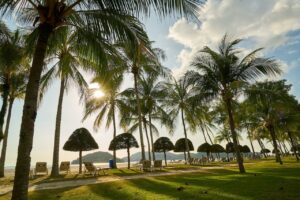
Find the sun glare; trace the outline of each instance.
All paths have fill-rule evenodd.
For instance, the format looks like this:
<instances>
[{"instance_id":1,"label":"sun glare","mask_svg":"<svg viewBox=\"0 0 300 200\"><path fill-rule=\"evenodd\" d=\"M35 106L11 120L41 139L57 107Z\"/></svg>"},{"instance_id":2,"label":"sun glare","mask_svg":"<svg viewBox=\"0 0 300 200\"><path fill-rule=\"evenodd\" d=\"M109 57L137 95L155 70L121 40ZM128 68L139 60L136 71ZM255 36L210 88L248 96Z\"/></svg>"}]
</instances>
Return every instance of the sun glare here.
<instances>
[{"instance_id":1,"label":"sun glare","mask_svg":"<svg viewBox=\"0 0 300 200\"><path fill-rule=\"evenodd\" d=\"M95 98L100 98L104 96L104 93L100 90L96 90L93 95Z\"/></svg>"}]
</instances>

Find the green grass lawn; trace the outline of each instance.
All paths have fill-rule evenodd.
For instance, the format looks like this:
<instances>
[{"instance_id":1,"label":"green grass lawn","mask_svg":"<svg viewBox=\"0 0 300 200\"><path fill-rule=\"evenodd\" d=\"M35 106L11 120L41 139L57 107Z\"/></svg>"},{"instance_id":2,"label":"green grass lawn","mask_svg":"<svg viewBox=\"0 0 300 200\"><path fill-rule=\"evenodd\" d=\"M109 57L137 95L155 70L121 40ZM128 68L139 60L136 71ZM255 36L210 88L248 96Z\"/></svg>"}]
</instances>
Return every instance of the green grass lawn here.
<instances>
[{"instance_id":1,"label":"green grass lawn","mask_svg":"<svg viewBox=\"0 0 300 200\"><path fill-rule=\"evenodd\" d=\"M138 200L151 199L184 199L188 200L193 199L220 199L227 200L235 199L239 200L262 199L266 200L268 199L275 200L277 199L300 200L300 163L297 163L290 158L281 166L273 161L263 161L246 164L247 174L243 175L237 174L237 167L226 167L223 169L209 169L201 173L191 173L173 176L155 177L121 181L84 186L72 188L67 188L56 190L47 190L32 192L29 199L38 200L50 199L77 200L122 199ZM9 199L9 195L0 197L0 199Z\"/></svg>"}]
</instances>

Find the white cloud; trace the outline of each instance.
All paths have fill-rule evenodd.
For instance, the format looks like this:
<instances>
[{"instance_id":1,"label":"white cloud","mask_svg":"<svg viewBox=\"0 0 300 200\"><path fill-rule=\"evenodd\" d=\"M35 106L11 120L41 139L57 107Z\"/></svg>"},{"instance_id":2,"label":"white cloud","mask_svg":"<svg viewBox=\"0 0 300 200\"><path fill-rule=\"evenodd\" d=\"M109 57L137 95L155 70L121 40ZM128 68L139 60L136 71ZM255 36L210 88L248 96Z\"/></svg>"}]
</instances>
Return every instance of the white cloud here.
<instances>
[{"instance_id":1,"label":"white cloud","mask_svg":"<svg viewBox=\"0 0 300 200\"><path fill-rule=\"evenodd\" d=\"M201 10L201 13L199 17L201 24L199 25L188 22L184 19L178 20L173 26L169 28L169 33L168 37L184 45L185 47L179 55L178 58L181 63L181 67L174 70L175 74L179 74L184 72L190 60L197 51L206 45L213 47L215 47L225 33L227 33L233 38L239 38L250 39L246 47L253 49L259 47L264 47L268 50L271 50L280 46L290 44L291 40L291 36L288 36L288 33L300 29L300 0L240 0L208 0Z\"/></svg>"}]
</instances>

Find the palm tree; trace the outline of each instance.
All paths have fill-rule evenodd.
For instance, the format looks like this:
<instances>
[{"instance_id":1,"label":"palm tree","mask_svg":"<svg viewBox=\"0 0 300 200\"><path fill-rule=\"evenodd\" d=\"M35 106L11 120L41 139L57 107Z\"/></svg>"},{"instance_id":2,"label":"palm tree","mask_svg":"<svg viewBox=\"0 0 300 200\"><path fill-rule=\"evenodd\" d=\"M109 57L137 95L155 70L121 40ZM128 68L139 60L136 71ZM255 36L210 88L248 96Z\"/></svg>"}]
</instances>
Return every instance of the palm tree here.
<instances>
[{"instance_id":1,"label":"palm tree","mask_svg":"<svg viewBox=\"0 0 300 200\"><path fill-rule=\"evenodd\" d=\"M192 82L210 93L210 96L220 97L225 105L229 120L229 125L237 156L237 160L239 167L240 173L245 173L245 170L240 152L238 148L238 140L236 132L233 109L232 104L233 100L236 96L237 92L241 92L242 86L248 84L250 80L254 80L262 75L275 75L281 72L278 65L274 60L266 58L260 58L256 56L256 53L262 49L257 49L252 52L240 60L238 54L239 52L234 47L242 41L238 39L229 42L225 34L218 48L218 52L213 50L208 47L204 47L192 61L191 67L198 71L193 71L187 72L187 75Z\"/></svg>"},{"instance_id":2,"label":"palm tree","mask_svg":"<svg viewBox=\"0 0 300 200\"><path fill-rule=\"evenodd\" d=\"M19 69L18 73L13 75L10 80L10 85L9 98L8 103L9 101L8 109L8 113L6 119L6 125L4 133L4 137L2 147L0 161L0 177L4 177L4 171L6 155L7 146L8 138L10 123L14 101L17 99L23 99L24 97L27 79L27 75L29 67L28 65L26 68L26 64L30 65L29 64L24 62L25 68L21 71Z\"/></svg>"},{"instance_id":3,"label":"palm tree","mask_svg":"<svg viewBox=\"0 0 300 200\"><path fill-rule=\"evenodd\" d=\"M169 111L170 115L173 119L174 120L180 115L183 127L184 133L185 143L186 147L186 151L188 155L188 160L190 160L190 148L189 150L187 131L186 122L191 122L192 115L193 113L192 108L194 108L194 93L189 84L185 76L178 80L174 79L173 78L173 83L165 82L163 88L164 86L163 92L168 95L163 103L163 106L167 108Z\"/></svg>"},{"instance_id":4,"label":"palm tree","mask_svg":"<svg viewBox=\"0 0 300 200\"><path fill-rule=\"evenodd\" d=\"M0 112L0 143L3 138L3 131L4 119L7 112L10 88L12 76L18 71L18 69L22 67L22 62L25 58L25 54L23 42L23 38L19 31L18 30L6 36L8 37L0 43L0 85L2 93L2 106Z\"/></svg>"},{"instance_id":5,"label":"palm tree","mask_svg":"<svg viewBox=\"0 0 300 200\"><path fill-rule=\"evenodd\" d=\"M138 90L140 78L146 74L150 76L157 77L161 75L165 76L165 75L169 74L169 69L162 66L160 61L166 58L164 53L161 49L152 47L152 42L148 41L140 44L137 51L131 48L125 43L120 43L120 50L125 56L128 61L128 67L133 75L134 79L134 90L137 109L138 117L138 125L140 137L141 149L141 154L142 160L145 160L145 154L143 134L143 125L142 112L140 95Z\"/></svg>"},{"instance_id":6,"label":"palm tree","mask_svg":"<svg viewBox=\"0 0 300 200\"><path fill-rule=\"evenodd\" d=\"M291 87L290 85L286 85L284 80L279 81L259 82L251 86L247 91L247 101L252 104L252 111L256 117L259 121L260 127L268 131L275 150L276 158L276 162L283 164L279 154L278 147L276 129L280 123L280 118L279 114L282 109L288 101L289 95L288 93Z\"/></svg>"},{"instance_id":7,"label":"palm tree","mask_svg":"<svg viewBox=\"0 0 300 200\"><path fill-rule=\"evenodd\" d=\"M20 200L27 199L28 178L30 167L30 154L32 146L35 119L37 110L39 84L45 57L48 42L50 35L61 27L66 26L71 26L75 29L80 30L80 35L82 40L77 40L82 44L82 48L87 49L86 53L91 53L91 49L97 49L96 53L92 57L101 62L105 61L105 56L103 53L107 39L116 40L122 39L125 41L131 41L135 47L144 37L143 31L137 19L127 14L138 15L139 13L148 14L152 9L161 16L164 16L171 13L185 15L192 17L196 17L199 2L195 0L166 0L158 2L153 0L148 1L132 0L126 0L121 3L117 0L107 1L94 0L90 1L84 0L71 1L47 0L42 2L35 0L4 0L0 2L0 11L2 15L14 13L20 18L17 19L24 24L38 24L36 31L38 35L38 39L34 47L33 60L26 92L20 134L18 153L12 198ZM99 41L103 45L97 45ZM25 12L29 10L27 16Z\"/></svg>"},{"instance_id":8,"label":"palm tree","mask_svg":"<svg viewBox=\"0 0 300 200\"><path fill-rule=\"evenodd\" d=\"M116 118L117 112L125 112L127 106L125 105L120 92L119 93L120 87L123 81L123 77L122 73L117 75L114 70L106 73L98 74L94 78L92 82L101 85L101 91L105 94L101 97L94 96L98 89L97 87L95 92L95 90L91 90L90 94L86 101L84 120L92 114L97 113L94 123L94 129L97 130L101 125L104 121L106 115L106 128L108 129L112 123L113 127L113 140L116 136L117 129L116 126ZM114 169L116 166L116 150L113 150Z\"/></svg>"},{"instance_id":9,"label":"palm tree","mask_svg":"<svg viewBox=\"0 0 300 200\"><path fill-rule=\"evenodd\" d=\"M89 62L87 57L81 53L81 49L78 45L78 33L65 28L60 30L59 37L53 38L54 41L49 46L48 55L46 61L52 62L55 61L53 65L49 69L41 78L40 91L40 100L44 94L55 78L58 78L60 81L60 86L56 119L55 126L54 141L53 158L52 165L51 176L59 176L59 160L60 134L62 114L63 102L64 95L71 85L75 85L79 89L79 93L83 95L88 87L88 84L85 80L80 70L90 72L94 70L93 65L94 63Z\"/></svg>"}]
</instances>

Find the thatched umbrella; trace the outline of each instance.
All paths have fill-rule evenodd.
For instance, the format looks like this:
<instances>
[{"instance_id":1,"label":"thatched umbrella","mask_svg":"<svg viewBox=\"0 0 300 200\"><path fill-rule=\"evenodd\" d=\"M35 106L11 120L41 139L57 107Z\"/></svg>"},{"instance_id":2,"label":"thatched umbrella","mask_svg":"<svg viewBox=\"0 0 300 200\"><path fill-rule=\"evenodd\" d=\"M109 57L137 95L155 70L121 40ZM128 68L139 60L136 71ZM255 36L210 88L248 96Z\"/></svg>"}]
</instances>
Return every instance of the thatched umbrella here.
<instances>
[{"instance_id":1,"label":"thatched umbrella","mask_svg":"<svg viewBox=\"0 0 300 200\"><path fill-rule=\"evenodd\" d=\"M280 155L281 153L279 149L278 148L277 150ZM274 150L273 148L272 153L275 154L275 149Z\"/></svg>"},{"instance_id":2,"label":"thatched umbrella","mask_svg":"<svg viewBox=\"0 0 300 200\"><path fill-rule=\"evenodd\" d=\"M173 144L170 140L169 138L165 137L161 137L157 139L154 143L154 151L157 152L162 152L164 153L165 165L166 166L167 166L166 151L169 151L174 149L174 145Z\"/></svg>"},{"instance_id":3,"label":"thatched umbrella","mask_svg":"<svg viewBox=\"0 0 300 200\"><path fill-rule=\"evenodd\" d=\"M234 153L235 152L234 145L232 142L230 142L226 144L226 152L229 153Z\"/></svg>"},{"instance_id":4,"label":"thatched umbrella","mask_svg":"<svg viewBox=\"0 0 300 200\"><path fill-rule=\"evenodd\" d=\"M185 143L185 138L181 138L177 140L175 144L174 151L175 152L184 152L184 157L186 162L186 151L187 151ZM192 143L189 139L187 139L188 141L189 150L192 151L194 150L194 147Z\"/></svg>"},{"instance_id":5,"label":"thatched umbrella","mask_svg":"<svg viewBox=\"0 0 300 200\"><path fill-rule=\"evenodd\" d=\"M79 173L82 173L82 151L88 151L100 148L98 146L98 145L90 133L86 128L79 128L78 130L77 128L69 138L65 144L64 143L63 149L67 151L79 151Z\"/></svg>"},{"instance_id":6,"label":"thatched umbrella","mask_svg":"<svg viewBox=\"0 0 300 200\"><path fill-rule=\"evenodd\" d=\"M210 151L211 153L211 146L213 146L208 143L204 143L202 144L198 147L197 152L206 152L207 156L208 158L209 156Z\"/></svg>"},{"instance_id":7,"label":"thatched umbrella","mask_svg":"<svg viewBox=\"0 0 300 200\"><path fill-rule=\"evenodd\" d=\"M241 152L244 153L250 153L251 152L250 148L246 145L244 145L243 147L242 145Z\"/></svg>"},{"instance_id":8,"label":"thatched umbrella","mask_svg":"<svg viewBox=\"0 0 300 200\"><path fill-rule=\"evenodd\" d=\"M211 144L211 152L214 153L219 153L226 152L226 151L221 145L217 144L213 144L212 146Z\"/></svg>"},{"instance_id":9,"label":"thatched umbrella","mask_svg":"<svg viewBox=\"0 0 300 200\"><path fill-rule=\"evenodd\" d=\"M267 154L271 152L270 150L265 148L266 149L262 149L261 152L263 154Z\"/></svg>"},{"instance_id":10,"label":"thatched umbrella","mask_svg":"<svg viewBox=\"0 0 300 200\"><path fill-rule=\"evenodd\" d=\"M134 147L136 148L140 147L139 146L134 136L130 133L124 133L115 137L111 142L109 146L109 150L113 151L114 150L127 149L128 161L128 169L130 169L130 148Z\"/></svg>"}]
</instances>

